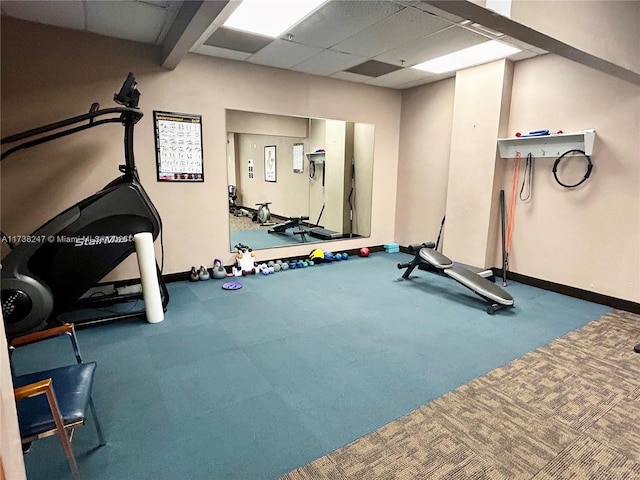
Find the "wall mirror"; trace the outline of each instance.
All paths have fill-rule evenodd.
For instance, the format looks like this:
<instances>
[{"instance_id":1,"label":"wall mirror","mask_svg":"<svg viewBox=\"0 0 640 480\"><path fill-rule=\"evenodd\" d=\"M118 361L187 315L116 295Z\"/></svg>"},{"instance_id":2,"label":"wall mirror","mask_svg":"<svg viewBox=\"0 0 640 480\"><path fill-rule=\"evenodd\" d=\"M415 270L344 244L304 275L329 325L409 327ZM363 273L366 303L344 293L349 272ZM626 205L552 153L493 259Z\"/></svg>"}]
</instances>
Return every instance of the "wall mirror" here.
<instances>
[{"instance_id":1,"label":"wall mirror","mask_svg":"<svg viewBox=\"0 0 640 480\"><path fill-rule=\"evenodd\" d=\"M233 252L237 244L242 243L255 250L297 244L313 244L339 239L370 236L371 208L374 147L374 125L370 124L327 119L286 116L227 109L226 114L230 247Z\"/></svg>"}]
</instances>

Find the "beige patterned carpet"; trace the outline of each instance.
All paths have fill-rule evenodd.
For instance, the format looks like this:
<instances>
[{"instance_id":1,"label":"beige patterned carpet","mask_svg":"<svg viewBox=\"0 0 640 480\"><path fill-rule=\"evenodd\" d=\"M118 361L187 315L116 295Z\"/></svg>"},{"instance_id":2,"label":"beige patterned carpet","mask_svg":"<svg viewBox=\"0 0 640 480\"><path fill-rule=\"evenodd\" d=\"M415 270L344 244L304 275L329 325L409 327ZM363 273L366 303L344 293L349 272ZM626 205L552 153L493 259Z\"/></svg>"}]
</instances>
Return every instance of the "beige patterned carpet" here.
<instances>
[{"instance_id":1,"label":"beige patterned carpet","mask_svg":"<svg viewBox=\"0 0 640 480\"><path fill-rule=\"evenodd\" d=\"M632 349L640 340L640 316L617 309L595 321L459 388L351 443L284 476L282 480L440 479L553 480L575 479L622 480L640 479L640 356Z\"/></svg>"}]
</instances>

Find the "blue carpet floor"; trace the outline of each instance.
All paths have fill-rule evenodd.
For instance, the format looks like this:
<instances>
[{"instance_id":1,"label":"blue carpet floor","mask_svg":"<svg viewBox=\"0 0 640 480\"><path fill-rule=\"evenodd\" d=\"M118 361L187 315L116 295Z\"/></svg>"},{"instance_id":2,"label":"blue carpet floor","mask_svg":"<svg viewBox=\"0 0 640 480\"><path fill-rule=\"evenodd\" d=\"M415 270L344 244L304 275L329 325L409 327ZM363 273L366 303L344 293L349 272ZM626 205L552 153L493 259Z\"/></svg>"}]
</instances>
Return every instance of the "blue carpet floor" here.
<instances>
[{"instance_id":1,"label":"blue carpet floor","mask_svg":"<svg viewBox=\"0 0 640 480\"><path fill-rule=\"evenodd\" d=\"M240 278L243 288L234 292L221 289L222 281L170 283L171 301L164 321L154 325L138 320L81 328L77 331L85 359L98 361L94 398L108 443L99 450L92 422L77 431L73 444L82 474L91 479L274 479L381 426L467 382L601 316L610 308L511 282L507 288L515 299L516 307L487 316L484 301L447 277L417 270L409 281L398 281L397 263L410 259L410 255L377 253L368 257L284 272ZM25 458L29 480L71 477L56 437L37 441ZM18 372L74 360L67 339L61 339L21 349L13 356Z\"/></svg>"}]
</instances>

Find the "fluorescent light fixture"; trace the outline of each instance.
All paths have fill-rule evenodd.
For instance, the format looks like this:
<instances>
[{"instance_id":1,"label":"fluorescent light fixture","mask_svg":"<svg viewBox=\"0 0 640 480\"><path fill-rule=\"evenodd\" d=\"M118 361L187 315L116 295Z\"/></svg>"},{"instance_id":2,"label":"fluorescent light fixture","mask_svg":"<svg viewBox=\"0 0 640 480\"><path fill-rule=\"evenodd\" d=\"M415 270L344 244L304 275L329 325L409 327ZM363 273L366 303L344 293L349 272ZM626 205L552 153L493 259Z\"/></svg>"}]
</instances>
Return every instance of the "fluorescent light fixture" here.
<instances>
[{"instance_id":1,"label":"fluorescent light fixture","mask_svg":"<svg viewBox=\"0 0 640 480\"><path fill-rule=\"evenodd\" d=\"M442 73L449 72L485 63L510 56L522 50L495 40L491 40L486 42L469 47L428 61L414 66L412 68L434 73Z\"/></svg>"},{"instance_id":2,"label":"fluorescent light fixture","mask_svg":"<svg viewBox=\"0 0 640 480\"><path fill-rule=\"evenodd\" d=\"M225 27L276 38L328 0L244 0L230 16L224 24Z\"/></svg>"}]
</instances>

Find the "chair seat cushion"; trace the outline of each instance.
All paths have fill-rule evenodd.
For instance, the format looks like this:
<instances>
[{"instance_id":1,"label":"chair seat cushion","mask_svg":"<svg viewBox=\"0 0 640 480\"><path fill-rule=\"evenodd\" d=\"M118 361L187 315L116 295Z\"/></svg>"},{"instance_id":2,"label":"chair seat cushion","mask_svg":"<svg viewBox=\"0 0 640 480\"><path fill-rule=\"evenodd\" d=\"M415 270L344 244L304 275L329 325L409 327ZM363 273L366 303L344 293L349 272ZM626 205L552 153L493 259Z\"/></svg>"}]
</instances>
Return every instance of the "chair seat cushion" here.
<instances>
[{"instance_id":1,"label":"chair seat cushion","mask_svg":"<svg viewBox=\"0 0 640 480\"><path fill-rule=\"evenodd\" d=\"M84 420L91 393L96 362L76 364L14 377L14 387L16 388L51 378L54 391L61 413L65 425ZM46 432L55 428L55 423L45 394L19 400L17 404L17 409L20 431L22 438L26 438Z\"/></svg>"}]
</instances>

